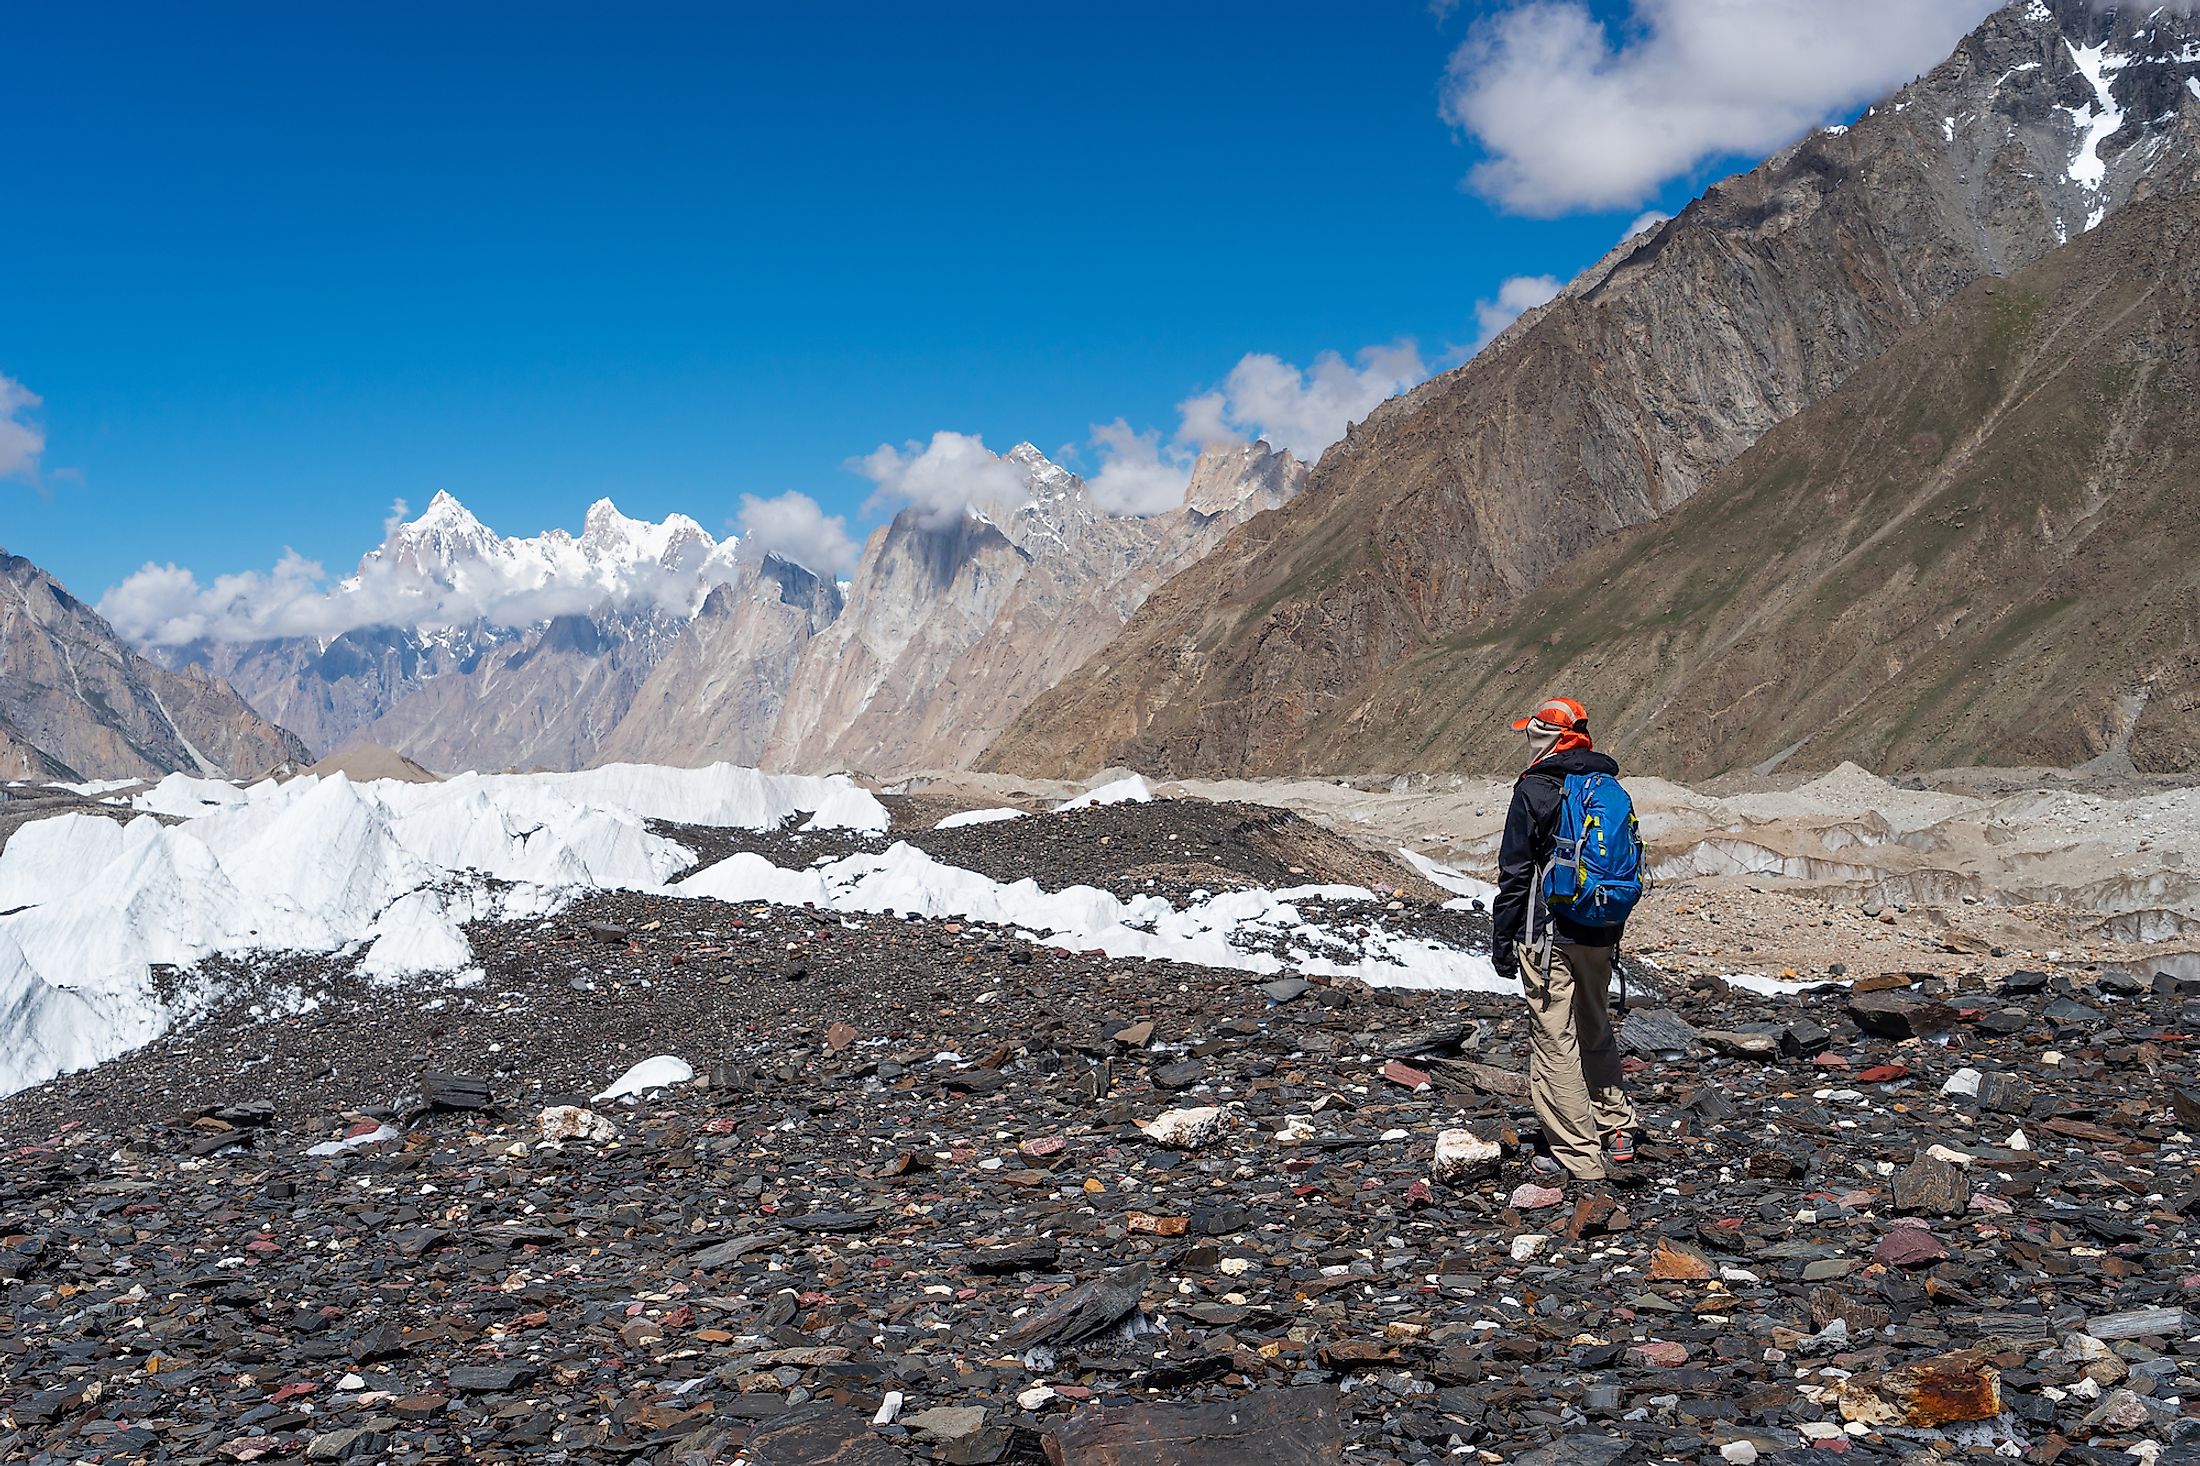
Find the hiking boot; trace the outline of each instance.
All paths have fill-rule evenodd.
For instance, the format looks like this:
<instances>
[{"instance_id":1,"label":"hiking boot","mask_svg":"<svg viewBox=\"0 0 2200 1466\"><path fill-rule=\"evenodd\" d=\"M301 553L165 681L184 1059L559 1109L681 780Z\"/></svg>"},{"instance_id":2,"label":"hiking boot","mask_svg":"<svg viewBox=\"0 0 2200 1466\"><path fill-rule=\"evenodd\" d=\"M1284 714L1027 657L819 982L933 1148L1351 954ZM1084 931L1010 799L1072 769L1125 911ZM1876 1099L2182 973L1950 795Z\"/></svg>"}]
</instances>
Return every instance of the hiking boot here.
<instances>
[{"instance_id":1,"label":"hiking boot","mask_svg":"<svg viewBox=\"0 0 2200 1466\"><path fill-rule=\"evenodd\" d=\"M1551 1156L1537 1152L1531 1157L1530 1164L1531 1173L1537 1180L1547 1183L1554 1183L1562 1181L1568 1177L1564 1167Z\"/></svg>"},{"instance_id":2,"label":"hiking boot","mask_svg":"<svg viewBox=\"0 0 2200 1466\"><path fill-rule=\"evenodd\" d=\"M1627 1129L1615 1129L1607 1134L1604 1141L1605 1159L1612 1164L1624 1166L1633 1164L1637 1157L1632 1135Z\"/></svg>"}]
</instances>

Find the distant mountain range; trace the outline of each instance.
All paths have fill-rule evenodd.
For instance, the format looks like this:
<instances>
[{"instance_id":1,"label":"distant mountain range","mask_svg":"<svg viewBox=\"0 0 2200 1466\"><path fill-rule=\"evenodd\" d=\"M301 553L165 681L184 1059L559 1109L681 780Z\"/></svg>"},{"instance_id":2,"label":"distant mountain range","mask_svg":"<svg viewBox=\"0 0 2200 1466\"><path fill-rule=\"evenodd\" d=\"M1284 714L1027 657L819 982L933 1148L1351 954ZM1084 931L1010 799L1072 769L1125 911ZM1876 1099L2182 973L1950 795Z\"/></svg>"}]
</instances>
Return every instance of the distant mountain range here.
<instances>
[{"instance_id":1,"label":"distant mountain range","mask_svg":"<svg viewBox=\"0 0 2200 1466\"><path fill-rule=\"evenodd\" d=\"M1305 477L1296 459L1258 444L1213 450L1197 462L1182 507L1146 518L1103 513L1079 479L1025 443L1004 456L1024 493L979 503L945 523L908 510L874 535L846 586L676 514L661 524L627 519L607 500L590 507L583 532L502 538L446 493L389 533L323 601L292 615L326 620L331 634L194 641L154 651L166 664L216 675L319 754L364 741L389 746L432 768L572 768L612 760L894 771L968 763L1023 705L1104 645L1153 587L1198 557L1245 517L1286 501Z\"/></svg>"},{"instance_id":2,"label":"distant mountain range","mask_svg":"<svg viewBox=\"0 0 2200 1466\"><path fill-rule=\"evenodd\" d=\"M1560 577L1616 532L1673 514L1774 427L1821 400L1977 281L2024 269L2136 199L2200 190L2200 17L2187 8L2028 0L1993 14L1946 61L1847 128L1824 129L1751 171L1715 186L1674 220L1627 242L1464 366L1385 404L1323 456L1303 493L1279 512L1251 522L1148 600L1115 642L1025 711L982 761L995 769L1069 774L1118 763L1178 775L1453 767L1494 753L1478 731L1439 720L1467 685L1490 684L1508 618L1541 614ZM1707 769L1760 751L1749 739L1712 754L1696 729L1662 731L1674 768ZM1887 742L1889 756L1965 760L2012 747L1981 735ZM1721 609L1693 582L1636 589L1686 625ZM1779 499L1815 483L1805 476L1773 492L1775 521L1798 535L1824 523L1819 503ZM2043 732L2038 744L2082 755L2107 751L2109 722L2089 713L2089 731ZM1845 736L1805 742L1794 756L1815 768L1858 746ZM1842 573L1821 588L1823 610L1879 591ZM1594 661L1565 663L1574 690L1595 703ZM2028 498L2049 490L2017 475L1998 491ZM1504 666L1562 670L1524 649ZM2128 347L2139 356L2178 349L2168 336ZM2007 670L1990 659L1969 673L1982 686ZM2189 635L2163 656L2193 656L2200 640ZM1508 676L1502 684L1531 699L1539 692ZM1616 647L1610 667L1638 675Z\"/></svg>"}]
</instances>

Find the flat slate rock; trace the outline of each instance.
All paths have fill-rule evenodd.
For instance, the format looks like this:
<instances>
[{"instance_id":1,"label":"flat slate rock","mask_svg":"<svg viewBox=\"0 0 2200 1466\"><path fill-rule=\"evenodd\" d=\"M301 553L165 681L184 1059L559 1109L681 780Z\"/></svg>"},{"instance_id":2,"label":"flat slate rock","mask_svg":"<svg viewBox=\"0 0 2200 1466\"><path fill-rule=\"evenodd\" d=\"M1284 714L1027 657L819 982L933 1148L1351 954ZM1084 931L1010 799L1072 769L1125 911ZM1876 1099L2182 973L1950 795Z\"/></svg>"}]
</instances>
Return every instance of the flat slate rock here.
<instances>
[{"instance_id":1,"label":"flat slate rock","mask_svg":"<svg viewBox=\"0 0 2200 1466\"><path fill-rule=\"evenodd\" d=\"M1641 1456L1641 1446L1631 1439L1594 1432L1585 1432L1562 1437L1546 1445L1523 1453L1514 1459L1517 1466L1617 1466Z\"/></svg>"},{"instance_id":2,"label":"flat slate rock","mask_svg":"<svg viewBox=\"0 0 2200 1466\"><path fill-rule=\"evenodd\" d=\"M1055 1466L1244 1466L1330 1466L1342 1460L1344 1443L1340 1393L1335 1385L1310 1385L1284 1389L1254 1390L1228 1401L1207 1405L1143 1403L1095 1407L1079 1411L1045 1441L1046 1458Z\"/></svg>"},{"instance_id":3,"label":"flat slate rock","mask_svg":"<svg viewBox=\"0 0 2200 1466\"><path fill-rule=\"evenodd\" d=\"M1957 1011L1947 1004L1909 989L1895 989L1855 994L1850 998L1846 1010L1849 1017L1866 1032L1884 1037L1899 1038L1919 1037L1952 1027L1957 1021Z\"/></svg>"},{"instance_id":4,"label":"flat slate rock","mask_svg":"<svg viewBox=\"0 0 2200 1466\"><path fill-rule=\"evenodd\" d=\"M1153 1276L1149 1265L1140 1263L1078 1286L1022 1323L1007 1336L1009 1343L1020 1345L1059 1345L1073 1343L1108 1330L1138 1307Z\"/></svg>"},{"instance_id":5,"label":"flat slate rock","mask_svg":"<svg viewBox=\"0 0 2200 1466\"><path fill-rule=\"evenodd\" d=\"M740 1453L752 1466L905 1466L915 1458L878 1437L864 1414L837 1404L816 1401L776 1415L752 1431Z\"/></svg>"},{"instance_id":6,"label":"flat slate rock","mask_svg":"<svg viewBox=\"0 0 2200 1466\"><path fill-rule=\"evenodd\" d=\"M537 1371L531 1364L500 1364L496 1365L458 1365L449 1370L448 1385L452 1390L463 1393L498 1393L510 1391L531 1380Z\"/></svg>"},{"instance_id":7,"label":"flat slate rock","mask_svg":"<svg viewBox=\"0 0 2200 1466\"><path fill-rule=\"evenodd\" d=\"M1654 1057L1666 1053L1676 1053L1684 1056L1700 1052L1702 1048L1701 1035L1696 1028L1670 1009L1632 1010L1618 1025L1618 1043L1622 1049L1646 1057Z\"/></svg>"}]
</instances>

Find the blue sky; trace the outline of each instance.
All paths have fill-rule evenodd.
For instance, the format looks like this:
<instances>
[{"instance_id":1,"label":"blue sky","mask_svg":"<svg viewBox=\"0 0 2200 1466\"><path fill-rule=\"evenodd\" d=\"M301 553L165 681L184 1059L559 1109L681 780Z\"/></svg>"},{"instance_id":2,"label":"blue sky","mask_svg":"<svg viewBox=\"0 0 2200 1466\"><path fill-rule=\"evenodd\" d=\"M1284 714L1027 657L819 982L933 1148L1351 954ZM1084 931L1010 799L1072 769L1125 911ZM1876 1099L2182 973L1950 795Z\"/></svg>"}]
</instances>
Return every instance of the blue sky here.
<instances>
[{"instance_id":1,"label":"blue sky","mask_svg":"<svg viewBox=\"0 0 2200 1466\"><path fill-rule=\"evenodd\" d=\"M1512 276L1569 275L1601 254L1646 204L1672 209L1733 158L1716 150L1623 201L1501 207L1461 183L1485 151L1439 115L1449 53L1509 7L1462 5L1440 22L1422 3L1049 6L1018 5L778 7L704 5L44 6L12 14L0 122L12 138L8 226L0 231L0 373L34 394L44 450L0 488L0 541L93 596L149 559L214 573L268 566L289 546L340 571L379 537L391 502L448 489L508 534L569 525L601 494L649 518L679 509L722 531L743 495L802 491L862 529L872 484L843 467L850 458L947 429L1055 449L1116 418L1171 435L1181 402L1257 351L1293 362L1410 339L1431 362L1477 337L1477 307Z\"/></svg>"}]
</instances>

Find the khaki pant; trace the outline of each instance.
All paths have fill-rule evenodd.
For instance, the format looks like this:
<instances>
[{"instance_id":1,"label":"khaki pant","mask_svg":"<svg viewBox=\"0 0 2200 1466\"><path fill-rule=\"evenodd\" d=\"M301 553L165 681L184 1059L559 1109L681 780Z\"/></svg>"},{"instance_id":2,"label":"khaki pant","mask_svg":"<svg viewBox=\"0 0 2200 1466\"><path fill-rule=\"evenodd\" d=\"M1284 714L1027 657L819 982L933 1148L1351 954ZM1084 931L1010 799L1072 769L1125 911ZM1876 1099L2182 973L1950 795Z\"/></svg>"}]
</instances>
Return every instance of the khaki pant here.
<instances>
[{"instance_id":1,"label":"khaki pant","mask_svg":"<svg viewBox=\"0 0 2200 1466\"><path fill-rule=\"evenodd\" d=\"M1548 972L1537 967L1538 952L1516 946L1524 991L1533 1020L1529 1081L1531 1097L1553 1156L1575 1179L1596 1180L1605 1178L1602 1138L1609 1130L1633 1127L1636 1115L1621 1087L1620 1058L1608 1007L1615 949L1555 942Z\"/></svg>"}]
</instances>

